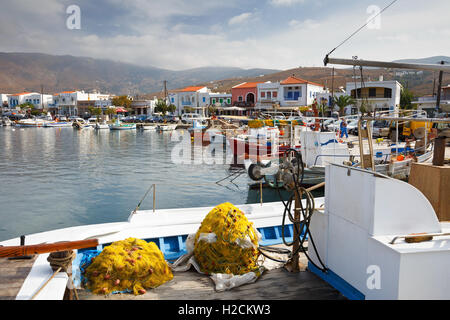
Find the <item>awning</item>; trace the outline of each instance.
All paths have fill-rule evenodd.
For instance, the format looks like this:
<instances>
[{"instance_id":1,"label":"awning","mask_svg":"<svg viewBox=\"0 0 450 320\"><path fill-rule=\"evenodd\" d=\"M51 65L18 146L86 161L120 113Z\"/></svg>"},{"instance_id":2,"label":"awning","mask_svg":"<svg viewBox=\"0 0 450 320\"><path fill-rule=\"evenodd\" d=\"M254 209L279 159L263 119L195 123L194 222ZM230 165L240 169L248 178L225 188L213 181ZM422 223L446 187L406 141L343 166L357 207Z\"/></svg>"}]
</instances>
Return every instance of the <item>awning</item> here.
<instances>
[{"instance_id":1,"label":"awning","mask_svg":"<svg viewBox=\"0 0 450 320\"><path fill-rule=\"evenodd\" d=\"M125 108L117 107L116 110L116 112L120 113L124 113L128 112Z\"/></svg>"}]
</instances>

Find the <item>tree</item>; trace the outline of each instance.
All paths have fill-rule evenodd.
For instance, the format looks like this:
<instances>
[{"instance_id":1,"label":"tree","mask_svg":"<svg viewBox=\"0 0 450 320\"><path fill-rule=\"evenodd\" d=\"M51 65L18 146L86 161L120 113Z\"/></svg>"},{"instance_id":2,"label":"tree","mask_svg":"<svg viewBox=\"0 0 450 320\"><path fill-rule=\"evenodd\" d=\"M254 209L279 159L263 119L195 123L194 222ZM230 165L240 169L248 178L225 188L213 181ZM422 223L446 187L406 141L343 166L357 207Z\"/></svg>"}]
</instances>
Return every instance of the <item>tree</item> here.
<instances>
[{"instance_id":1,"label":"tree","mask_svg":"<svg viewBox=\"0 0 450 320\"><path fill-rule=\"evenodd\" d=\"M174 113L176 110L176 106L174 104L170 104L168 107L168 111L171 113Z\"/></svg>"},{"instance_id":2,"label":"tree","mask_svg":"<svg viewBox=\"0 0 450 320\"><path fill-rule=\"evenodd\" d=\"M99 117L102 113L102 109L97 107L88 107L89 111L91 114L92 115L97 117L97 121L99 118Z\"/></svg>"},{"instance_id":3,"label":"tree","mask_svg":"<svg viewBox=\"0 0 450 320\"><path fill-rule=\"evenodd\" d=\"M168 111L168 107L166 101L161 99L158 99L158 103L157 101L155 108L155 112L160 113L162 113L164 117L165 115Z\"/></svg>"},{"instance_id":4,"label":"tree","mask_svg":"<svg viewBox=\"0 0 450 320\"><path fill-rule=\"evenodd\" d=\"M344 115L344 111L346 106L351 105L353 105L357 102L350 96L346 95L342 95L342 96L337 97L339 98L334 97L334 104L338 106L339 108L339 113L341 116Z\"/></svg>"},{"instance_id":5,"label":"tree","mask_svg":"<svg viewBox=\"0 0 450 320\"><path fill-rule=\"evenodd\" d=\"M403 88L401 91L400 102L400 108L402 109L406 109L408 110L413 109L412 100L413 102L414 97L413 93L409 90L407 88Z\"/></svg>"},{"instance_id":6,"label":"tree","mask_svg":"<svg viewBox=\"0 0 450 320\"><path fill-rule=\"evenodd\" d=\"M112 105L118 107L123 107L129 111L131 111L131 106L132 100L125 95L121 96L115 97L112 99Z\"/></svg>"},{"instance_id":7,"label":"tree","mask_svg":"<svg viewBox=\"0 0 450 320\"><path fill-rule=\"evenodd\" d=\"M110 120L113 116L113 115L117 114L116 110L113 108L109 108L105 110L105 114L110 117Z\"/></svg>"}]
</instances>

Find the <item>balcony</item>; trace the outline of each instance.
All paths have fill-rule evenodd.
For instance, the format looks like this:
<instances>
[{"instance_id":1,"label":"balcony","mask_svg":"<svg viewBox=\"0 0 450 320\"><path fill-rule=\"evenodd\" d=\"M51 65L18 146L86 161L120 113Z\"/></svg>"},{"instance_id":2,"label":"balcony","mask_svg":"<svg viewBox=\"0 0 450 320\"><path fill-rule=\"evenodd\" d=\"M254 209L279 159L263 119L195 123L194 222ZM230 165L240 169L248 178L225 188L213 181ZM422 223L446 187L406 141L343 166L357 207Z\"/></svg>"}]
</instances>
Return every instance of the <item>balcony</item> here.
<instances>
[{"instance_id":1,"label":"balcony","mask_svg":"<svg viewBox=\"0 0 450 320\"><path fill-rule=\"evenodd\" d=\"M192 104L192 102L190 101L182 101L181 104L183 106L191 106Z\"/></svg>"}]
</instances>

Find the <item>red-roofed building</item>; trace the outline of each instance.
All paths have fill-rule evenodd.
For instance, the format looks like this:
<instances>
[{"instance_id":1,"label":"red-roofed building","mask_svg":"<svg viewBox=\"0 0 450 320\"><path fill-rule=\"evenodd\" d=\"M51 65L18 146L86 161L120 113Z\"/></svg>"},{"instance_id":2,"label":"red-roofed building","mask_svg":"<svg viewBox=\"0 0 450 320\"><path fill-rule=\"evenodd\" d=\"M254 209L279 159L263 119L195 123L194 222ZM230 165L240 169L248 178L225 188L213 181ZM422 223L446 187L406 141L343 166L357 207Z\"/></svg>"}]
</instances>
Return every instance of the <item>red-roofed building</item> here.
<instances>
[{"instance_id":1,"label":"red-roofed building","mask_svg":"<svg viewBox=\"0 0 450 320\"><path fill-rule=\"evenodd\" d=\"M325 92L323 85L296 77L293 75L279 82L273 82L257 83L257 90L258 93L256 107L258 109L272 109L274 105L278 105L282 108L289 109L297 108L303 106L308 106L312 104L316 98L318 94Z\"/></svg>"},{"instance_id":2,"label":"red-roofed building","mask_svg":"<svg viewBox=\"0 0 450 320\"><path fill-rule=\"evenodd\" d=\"M177 90L169 94L169 104L175 105L177 109L175 114L181 115L184 113L196 113L204 115L204 110L210 103L210 99L209 94L211 91L210 89L204 86L189 86L182 89Z\"/></svg>"},{"instance_id":3,"label":"red-roofed building","mask_svg":"<svg viewBox=\"0 0 450 320\"><path fill-rule=\"evenodd\" d=\"M258 96L257 85L264 82L245 82L232 87L232 104L235 106L250 108L254 108L255 105L258 101Z\"/></svg>"}]
</instances>

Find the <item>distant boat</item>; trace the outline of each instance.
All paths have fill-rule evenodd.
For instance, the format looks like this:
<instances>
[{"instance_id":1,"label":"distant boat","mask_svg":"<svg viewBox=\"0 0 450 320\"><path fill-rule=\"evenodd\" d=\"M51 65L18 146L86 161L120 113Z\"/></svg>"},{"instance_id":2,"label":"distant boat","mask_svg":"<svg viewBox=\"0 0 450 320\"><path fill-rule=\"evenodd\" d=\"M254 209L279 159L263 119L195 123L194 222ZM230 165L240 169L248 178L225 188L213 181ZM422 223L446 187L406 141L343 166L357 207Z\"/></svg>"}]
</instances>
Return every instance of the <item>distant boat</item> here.
<instances>
[{"instance_id":1,"label":"distant boat","mask_svg":"<svg viewBox=\"0 0 450 320\"><path fill-rule=\"evenodd\" d=\"M43 127L44 125L47 121L40 119L23 119L25 120L20 120L16 122L15 126L20 127Z\"/></svg>"},{"instance_id":2,"label":"distant boat","mask_svg":"<svg viewBox=\"0 0 450 320\"><path fill-rule=\"evenodd\" d=\"M124 124L119 121L121 120L117 120L114 124L109 125L110 130L131 130L136 129L136 124Z\"/></svg>"},{"instance_id":3,"label":"distant boat","mask_svg":"<svg viewBox=\"0 0 450 320\"><path fill-rule=\"evenodd\" d=\"M102 123L98 123L98 121L95 125L95 129L97 130L106 129L110 129L109 125L106 122Z\"/></svg>"},{"instance_id":4,"label":"distant boat","mask_svg":"<svg viewBox=\"0 0 450 320\"><path fill-rule=\"evenodd\" d=\"M142 125L139 127L143 130L150 131L156 131L157 127L153 125L149 125L145 126L146 125Z\"/></svg>"},{"instance_id":5,"label":"distant boat","mask_svg":"<svg viewBox=\"0 0 450 320\"><path fill-rule=\"evenodd\" d=\"M177 125L178 124L161 124L157 126L160 131L172 131L176 129Z\"/></svg>"},{"instance_id":6,"label":"distant boat","mask_svg":"<svg viewBox=\"0 0 450 320\"><path fill-rule=\"evenodd\" d=\"M3 117L2 121L2 125L5 126L10 126L12 125L12 121L7 117Z\"/></svg>"},{"instance_id":7,"label":"distant boat","mask_svg":"<svg viewBox=\"0 0 450 320\"><path fill-rule=\"evenodd\" d=\"M68 122L63 122L54 121L50 122L47 122L42 126L47 127L59 128L68 127L72 127L72 123Z\"/></svg>"}]
</instances>

